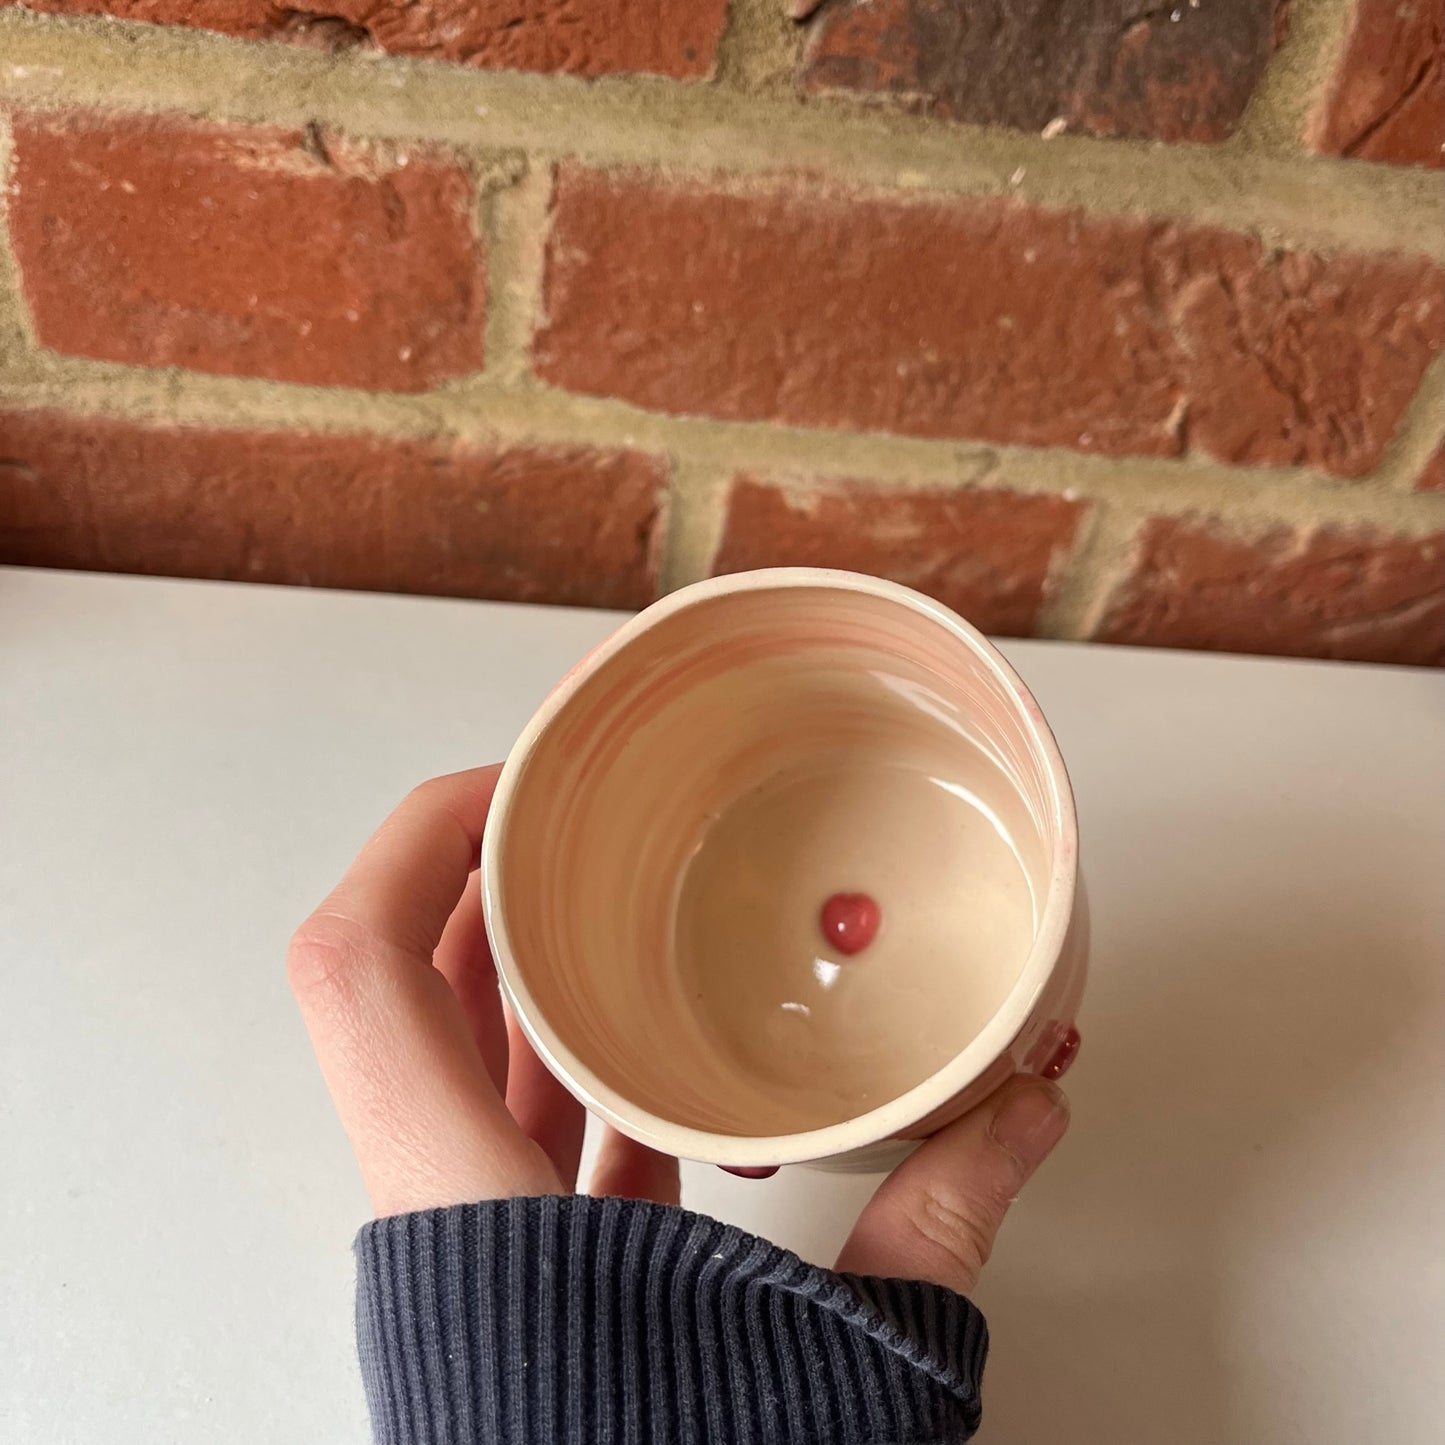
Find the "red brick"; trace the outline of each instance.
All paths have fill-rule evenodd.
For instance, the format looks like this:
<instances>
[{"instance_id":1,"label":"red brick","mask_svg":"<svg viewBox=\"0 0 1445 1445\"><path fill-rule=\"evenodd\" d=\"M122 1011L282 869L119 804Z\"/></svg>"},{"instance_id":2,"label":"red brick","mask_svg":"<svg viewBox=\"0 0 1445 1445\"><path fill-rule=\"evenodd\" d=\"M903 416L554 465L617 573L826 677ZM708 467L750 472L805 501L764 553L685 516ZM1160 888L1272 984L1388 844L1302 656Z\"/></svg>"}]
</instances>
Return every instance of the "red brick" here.
<instances>
[{"instance_id":1,"label":"red brick","mask_svg":"<svg viewBox=\"0 0 1445 1445\"><path fill-rule=\"evenodd\" d=\"M1256 539L1232 535L1195 519L1157 518L1146 525L1133 572L1113 602L1098 633L1101 641L1396 663L1437 664L1445 660L1445 533L1414 540L1365 531L1277 529Z\"/></svg>"},{"instance_id":2,"label":"red brick","mask_svg":"<svg viewBox=\"0 0 1445 1445\"><path fill-rule=\"evenodd\" d=\"M657 458L634 452L534 446L488 449L366 436L178 428L49 412L0 413L0 561L44 566L631 608L651 601L656 589L656 547L666 468Z\"/></svg>"},{"instance_id":3,"label":"red brick","mask_svg":"<svg viewBox=\"0 0 1445 1445\"><path fill-rule=\"evenodd\" d=\"M1350 31L1335 73L1310 121L1308 143L1321 152L1375 161L1441 167L1445 131L1445 22L1439 0L1357 0Z\"/></svg>"},{"instance_id":4,"label":"red brick","mask_svg":"<svg viewBox=\"0 0 1445 1445\"><path fill-rule=\"evenodd\" d=\"M545 285L548 320L535 341L536 369L551 383L668 412L1135 454L1171 455L1193 447L1233 464L1309 464L1353 476L1373 467L1445 334L1440 267L1425 258L1266 252L1254 239L1230 232L1154 221L1045 211L994 198L880 198L785 184L733 192L642 175L564 167L558 179Z\"/></svg>"},{"instance_id":5,"label":"red brick","mask_svg":"<svg viewBox=\"0 0 1445 1445\"><path fill-rule=\"evenodd\" d=\"M1438 491L1445 490L1445 444L1436 449L1432 456L1427 462L1416 483L1416 491Z\"/></svg>"},{"instance_id":6,"label":"red brick","mask_svg":"<svg viewBox=\"0 0 1445 1445\"><path fill-rule=\"evenodd\" d=\"M1212 0L1205 5L1121 6L1118 0L1021 0L982 7L965 0L842 0L818 13L800 71L804 88L886 95L911 108L958 120L1036 130L1062 119L1072 132L1198 142L1222 141L1234 131L1283 32L1285 0Z\"/></svg>"},{"instance_id":7,"label":"red brick","mask_svg":"<svg viewBox=\"0 0 1445 1445\"><path fill-rule=\"evenodd\" d=\"M416 391L480 367L484 303L483 260L471 223L475 188L466 170L440 154L418 150L384 161L349 143L309 131L212 126L175 120L72 115L15 117L10 223L24 291L40 343L61 352L113 361L321 384Z\"/></svg>"},{"instance_id":8,"label":"red brick","mask_svg":"<svg viewBox=\"0 0 1445 1445\"><path fill-rule=\"evenodd\" d=\"M29 10L56 15L100 15L128 21L182 25L250 38L301 27L306 15L300 9L292 10L265 0L12 0ZM332 5L328 0L325 9L338 16L347 4Z\"/></svg>"},{"instance_id":9,"label":"red brick","mask_svg":"<svg viewBox=\"0 0 1445 1445\"><path fill-rule=\"evenodd\" d=\"M731 487L722 539L712 568L714 575L772 566L802 565L838 568L886 577L931 595L983 629L997 634L1026 635L1033 633L1055 569L1072 546L1084 506L1058 495L1026 494L983 488L950 491L885 489L859 482L828 482L805 490L783 489L768 480L740 476Z\"/></svg>"},{"instance_id":10,"label":"red brick","mask_svg":"<svg viewBox=\"0 0 1445 1445\"><path fill-rule=\"evenodd\" d=\"M627 0L447 0L328 0L314 7L279 5L267 0L23 0L28 8L59 14L107 14L120 19L193 26L244 38L290 40L336 50L363 43L394 54L448 60L480 67L597 76L631 71L679 78L700 78L712 73L728 0L649 1Z\"/></svg>"}]
</instances>

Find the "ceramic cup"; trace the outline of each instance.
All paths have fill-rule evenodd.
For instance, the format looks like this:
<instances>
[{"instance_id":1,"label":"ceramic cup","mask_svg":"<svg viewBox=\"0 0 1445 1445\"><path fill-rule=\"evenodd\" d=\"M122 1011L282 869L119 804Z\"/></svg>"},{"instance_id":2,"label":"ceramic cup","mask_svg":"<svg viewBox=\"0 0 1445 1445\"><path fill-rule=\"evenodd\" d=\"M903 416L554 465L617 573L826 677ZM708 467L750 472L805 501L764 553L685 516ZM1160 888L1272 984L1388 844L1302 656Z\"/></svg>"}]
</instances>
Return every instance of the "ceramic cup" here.
<instances>
[{"instance_id":1,"label":"ceramic cup","mask_svg":"<svg viewBox=\"0 0 1445 1445\"><path fill-rule=\"evenodd\" d=\"M780 569L721 577L675 592L630 620L566 676L529 723L502 770L483 844L481 888L502 991L547 1067L593 1112L658 1151L745 1170L807 1160L841 1168L883 1168L1019 1069L1057 1076L1071 1060L1087 955L1087 914L1079 878L1075 811L1064 764L1037 704L1000 654L972 627L929 598L872 577L812 569ZM863 932L844 937L839 919L863 919Z\"/></svg>"}]
</instances>

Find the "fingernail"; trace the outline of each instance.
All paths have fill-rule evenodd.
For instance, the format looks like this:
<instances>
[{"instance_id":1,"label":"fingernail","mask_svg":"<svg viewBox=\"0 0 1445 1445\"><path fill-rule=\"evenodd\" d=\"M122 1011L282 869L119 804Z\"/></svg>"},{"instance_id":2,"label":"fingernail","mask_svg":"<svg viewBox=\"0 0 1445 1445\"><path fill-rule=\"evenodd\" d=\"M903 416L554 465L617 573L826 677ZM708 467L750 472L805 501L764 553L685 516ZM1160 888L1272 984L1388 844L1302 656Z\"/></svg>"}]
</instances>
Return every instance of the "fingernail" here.
<instances>
[{"instance_id":1,"label":"fingernail","mask_svg":"<svg viewBox=\"0 0 1445 1445\"><path fill-rule=\"evenodd\" d=\"M756 1167L740 1166L717 1166L723 1170L738 1177L750 1179L765 1179L771 1177L777 1173L780 1166L760 1166Z\"/></svg>"},{"instance_id":2,"label":"fingernail","mask_svg":"<svg viewBox=\"0 0 1445 1445\"><path fill-rule=\"evenodd\" d=\"M1027 1171L1033 1171L1042 1162L1064 1134L1069 1121L1068 1105L1063 1093L1045 1080L1020 1084L1010 1092L994 1116L989 1130L995 1141L1018 1160Z\"/></svg>"}]
</instances>

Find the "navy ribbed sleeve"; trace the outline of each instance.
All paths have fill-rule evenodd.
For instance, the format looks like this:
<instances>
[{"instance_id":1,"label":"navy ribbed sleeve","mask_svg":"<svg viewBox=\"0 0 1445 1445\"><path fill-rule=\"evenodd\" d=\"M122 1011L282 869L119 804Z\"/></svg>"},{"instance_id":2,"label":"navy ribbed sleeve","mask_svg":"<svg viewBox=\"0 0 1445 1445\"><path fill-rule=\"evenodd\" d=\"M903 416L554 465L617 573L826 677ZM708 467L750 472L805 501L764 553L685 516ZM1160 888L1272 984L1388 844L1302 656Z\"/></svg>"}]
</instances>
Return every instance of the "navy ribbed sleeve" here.
<instances>
[{"instance_id":1,"label":"navy ribbed sleeve","mask_svg":"<svg viewBox=\"0 0 1445 1445\"><path fill-rule=\"evenodd\" d=\"M918 1282L834 1274L732 1226L678 1208L622 1199L556 1196L488 1202L391 1217L365 1225L357 1239L357 1329L362 1372L376 1440L383 1445L782 1445L962 1442L976 1429L987 1334L983 1318L966 1299L944 1288Z\"/></svg>"}]
</instances>

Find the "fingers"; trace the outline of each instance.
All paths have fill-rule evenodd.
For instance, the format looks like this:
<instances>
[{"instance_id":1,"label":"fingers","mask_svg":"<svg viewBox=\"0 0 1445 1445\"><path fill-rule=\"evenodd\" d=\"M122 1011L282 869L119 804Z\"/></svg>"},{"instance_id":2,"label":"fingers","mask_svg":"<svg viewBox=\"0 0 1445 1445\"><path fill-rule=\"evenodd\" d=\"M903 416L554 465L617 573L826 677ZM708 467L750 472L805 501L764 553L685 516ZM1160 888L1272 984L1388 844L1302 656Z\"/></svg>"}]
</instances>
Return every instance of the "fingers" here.
<instances>
[{"instance_id":1,"label":"fingers","mask_svg":"<svg viewBox=\"0 0 1445 1445\"><path fill-rule=\"evenodd\" d=\"M929 1280L966 1294L975 1286L1009 1206L1021 1188L1067 1130L1068 1104L1057 1086L1034 1077L1016 1077L979 1106L926 1142L888 1177L863 1212L838 1261L840 1271Z\"/></svg>"},{"instance_id":2,"label":"fingers","mask_svg":"<svg viewBox=\"0 0 1445 1445\"><path fill-rule=\"evenodd\" d=\"M414 789L382 824L321 908L363 924L373 938L408 954L430 958L478 860L482 834L500 769L496 765L432 779Z\"/></svg>"},{"instance_id":3,"label":"fingers","mask_svg":"<svg viewBox=\"0 0 1445 1445\"><path fill-rule=\"evenodd\" d=\"M516 1129L487 1073L474 1036L446 980L433 966L433 955L475 865L497 771L490 767L434 780L413 791L369 841L344 878L293 938L288 956L288 973L322 1069L379 1215L521 1193L554 1192L561 1186L542 1153Z\"/></svg>"},{"instance_id":4,"label":"fingers","mask_svg":"<svg viewBox=\"0 0 1445 1445\"><path fill-rule=\"evenodd\" d=\"M505 1021L509 1062L506 1086L506 1107L524 1134L542 1147L567 1190L575 1188L585 1125L585 1113L579 1101L548 1071L508 1009Z\"/></svg>"},{"instance_id":5,"label":"fingers","mask_svg":"<svg viewBox=\"0 0 1445 1445\"><path fill-rule=\"evenodd\" d=\"M659 1153L607 1126L602 1139L588 1192L595 1196L617 1196L677 1205L680 1201L680 1180L678 1159Z\"/></svg>"},{"instance_id":6,"label":"fingers","mask_svg":"<svg viewBox=\"0 0 1445 1445\"><path fill-rule=\"evenodd\" d=\"M434 965L448 981L465 1018L498 1094L506 1092L508 1072L508 1035L496 973L481 906L479 871L471 872L461 898L448 921L434 955Z\"/></svg>"}]
</instances>

